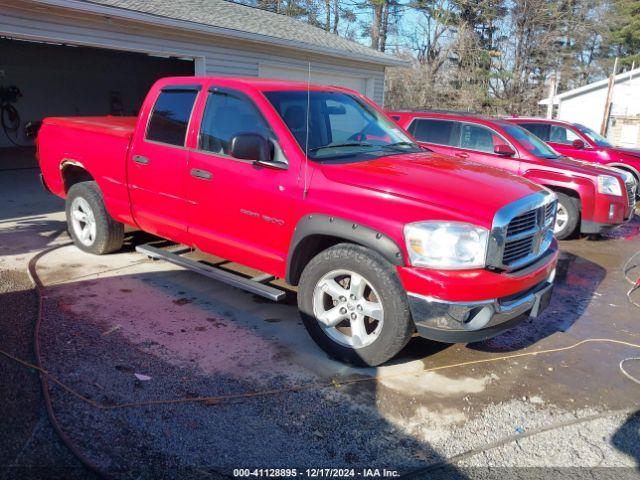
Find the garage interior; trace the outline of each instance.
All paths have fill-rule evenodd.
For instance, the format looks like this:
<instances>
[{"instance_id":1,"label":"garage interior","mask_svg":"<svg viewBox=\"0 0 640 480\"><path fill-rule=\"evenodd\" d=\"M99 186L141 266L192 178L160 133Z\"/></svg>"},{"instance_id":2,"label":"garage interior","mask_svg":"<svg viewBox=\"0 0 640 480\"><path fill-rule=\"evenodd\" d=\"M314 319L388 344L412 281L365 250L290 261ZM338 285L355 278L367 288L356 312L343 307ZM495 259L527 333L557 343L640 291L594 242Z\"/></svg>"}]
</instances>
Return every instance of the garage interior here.
<instances>
[{"instance_id":1,"label":"garage interior","mask_svg":"<svg viewBox=\"0 0 640 480\"><path fill-rule=\"evenodd\" d=\"M113 115L136 115L150 86L160 77L177 75L194 75L195 59L172 57L71 45L28 41L0 37L0 106L3 120L0 132L0 170L19 168L31 168L35 166L33 139L28 133L30 124L37 125L43 118L51 116ZM15 99L8 87L16 87L20 93ZM17 118L12 113L11 106L18 114Z\"/></svg>"}]
</instances>

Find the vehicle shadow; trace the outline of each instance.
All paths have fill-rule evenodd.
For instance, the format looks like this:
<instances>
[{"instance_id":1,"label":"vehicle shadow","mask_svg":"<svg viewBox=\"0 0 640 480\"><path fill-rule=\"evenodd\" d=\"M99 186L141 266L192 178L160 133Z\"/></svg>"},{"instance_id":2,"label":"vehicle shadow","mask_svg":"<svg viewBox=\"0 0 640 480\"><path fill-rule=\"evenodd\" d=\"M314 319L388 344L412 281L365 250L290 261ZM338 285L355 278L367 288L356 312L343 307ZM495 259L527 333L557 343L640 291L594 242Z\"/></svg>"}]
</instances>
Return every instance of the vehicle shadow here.
<instances>
[{"instance_id":1,"label":"vehicle shadow","mask_svg":"<svg viewBox=\"0 0 640 480\"><path fill-rule=\"evenodd\" d=\"M66 222L50 219L43 215L35 215L35 216L19 219L9 222L0 221L0 256L9 255L18 255L37 252L52 245L62 237L66 236L66 231L67 227Z\"/></svg>"},{"instance_id":2,"label":"vehicle shadow","mask_svg":"<svg viewBox=\"0 0 640 480\"><path fill-rule=\"evenodd\" d=\"M613 435L611 441L613 446L636 461L636 469L640 472L640 410L639 410L629 415L624 423Z\"/></svg>"},{"instance_id":3,"label":"vehicle shadow","mask_svg":"<svg viewBox=\"0 0 640 480\"><path fill-rule=\"evenodd\" d=\"M538 318L524 323L500 335L488 340L469 344L468 348L475 350L487 352L502 352L518 350L528 347L557 332L566 332L579 320L587 309L598 287L606 275L606 270L599 265L584 258L562 250L559 258L553 295L551 303L545 312Z\"/></svg>"},{"instance_id":4,"label":"vehicle shadow","mask_svg":"<svg viewBox=\"0 0 640 480\"><path fill-rule=\"evenodd\" d=\"M293 306L260 302L253 295L183 270L138 272L106 276L47 287L45 318L41 327L42 353L46 368L86 397L107 404L201 397L217 397L197 402L160 404L111 410L98 410L53 386L55 410L67 433L86 455L119 478L156 478L161 471L165 477L202 478L203 472L216 478L221 474L230 475L236 468L342 468L394 470L403 475L446 461L437 449L424 440L410 434L380 410L375 369L354 369L327 358L307 335ZM339 386L342 379L365 378L366 392ZM425 343L419 339L402 355L425 354ZM448 466L444 478L466 478L463 472ZM129 248L144 237L135 234Z\"/></svg>"}]
</instances>

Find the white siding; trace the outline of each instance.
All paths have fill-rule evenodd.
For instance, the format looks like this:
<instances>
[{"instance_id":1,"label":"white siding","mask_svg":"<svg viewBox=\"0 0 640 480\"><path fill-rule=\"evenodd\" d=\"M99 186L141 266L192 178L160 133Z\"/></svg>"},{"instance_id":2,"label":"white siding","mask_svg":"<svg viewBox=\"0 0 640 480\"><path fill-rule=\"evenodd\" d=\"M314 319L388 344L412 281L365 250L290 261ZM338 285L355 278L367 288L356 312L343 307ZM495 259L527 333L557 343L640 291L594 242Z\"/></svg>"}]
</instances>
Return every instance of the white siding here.
<instances>
[{"instance_id":1,"label":"white siding","mask_svg":"<svg viewBox=\"0 0 640 480\"><path fill-rule=\"evenodd\" d=\"M607 92L607 85L561 100L558 110L557 119L584 124L598 132L600 129L603 118ZM616 82L613 93L611 116L627 116L640 115L640 78L634 78Z\"/></svg>"},{"instance_id":2,"label":"white siding","mask_svg":"<svg viewBox=\"0 0 640 480\"><path fill-rule=\"evenodd\" d=\"M366 78L372 86L370 95L377 103L382 103L384 84L384 67L316 54L306 54L298 51L236 40L232 42L225 38L178 32L172 29L152 28L131 22L105 18L57 8L37 8L22 3L0 0L0 34L16 38L40 40L132 51L196 58L196 64L203 67L206 75L259 76L260 62L292 68L307 68L309 60L313 69L328 75L333 73Z\"/></svg>"}]
</instances>

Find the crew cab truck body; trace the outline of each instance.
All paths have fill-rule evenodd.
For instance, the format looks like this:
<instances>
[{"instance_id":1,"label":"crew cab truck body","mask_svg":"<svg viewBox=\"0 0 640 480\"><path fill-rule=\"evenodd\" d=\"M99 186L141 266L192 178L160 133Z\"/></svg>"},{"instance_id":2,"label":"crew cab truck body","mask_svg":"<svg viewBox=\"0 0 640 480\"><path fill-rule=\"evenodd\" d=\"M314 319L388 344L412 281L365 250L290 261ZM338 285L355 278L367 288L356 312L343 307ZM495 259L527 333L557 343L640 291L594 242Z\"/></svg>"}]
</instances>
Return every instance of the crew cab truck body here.
<instances>
[{"instance_id":1,"label":"crew cab truck body","mask_svg":"<svg viewBox=\"0 0 640 480\"><path fill-rule=\"evenodd\" d=\"M633 149L614 146L610 141L587 127L581 124L549 119L516 117L504 119L526 129L546 142L555 150L563 155L576 159L613 167L627 171L633 175L637 183L640 183L640 149ZM639 191L635 195L638 199Z\"/></svg>"},{"instance_id":2,"label":"crew cab truck body","mask_svg":"<svg viewBox=\"0 0 640 480\"><path fill-rule=\"evenodd\" d=\"M306 328L317 343L334 357L353 363L376 365L394 356L415 332L428 338L448 342L466 342L487 339L528 318L537 316L549 301L559 251L552 232L557 202L553 193L530 182L478 164L465 165L453 159L422 150L375 105L355 91L290 82L235 78L183 77L162 79L151 88L137 119L106 117L45 119L38 138L38 155L46 187L66 200L69 231L79 249L102 255L120 248L125 224L279 277L298 288L298 305Z\"/></svg>"},{"instance_id":3,"label":"crew cab truck body","mask_svg":"<svg viewBox=\"0 0 640 480\"><path fill-rule=\"evenodd\" d=\"M389 114L422 145L433 151L503 169L531 180L552 190L557 194L559 203L555 229L556 238L562 239L569 238L579 231L584 234L598 234L624 223L632 218L635 205L636 182L631 175L622 171L563 157L530 132L510 122L476 115L436 112L393 112Z\"/></svg>"}]
</instances>

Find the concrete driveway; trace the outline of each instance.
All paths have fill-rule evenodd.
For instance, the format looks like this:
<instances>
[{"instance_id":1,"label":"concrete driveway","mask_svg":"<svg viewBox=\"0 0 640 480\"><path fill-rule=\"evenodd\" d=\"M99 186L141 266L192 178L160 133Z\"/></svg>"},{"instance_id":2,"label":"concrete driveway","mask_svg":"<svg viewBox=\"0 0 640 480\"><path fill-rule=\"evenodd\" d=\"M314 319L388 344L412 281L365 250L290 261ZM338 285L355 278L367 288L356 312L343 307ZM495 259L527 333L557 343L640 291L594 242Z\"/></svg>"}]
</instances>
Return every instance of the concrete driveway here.
<instances>
[{"instance_id":1,"label":"concrete driveway","mask_svg":"<svg viewBox=\"0 0 640 480\"><path fill-rule=\"evenodd\" d=\"M522 355L571 346L584 339L613 339L640 345L640 311L628 302L621 268L626 259L640 249L640 222L636 221L598 241L584 239L564 242L556 292L551 307L542 317L490 341L467 345L441 345L415 338L392 363L375 369L353 369L328 359L308 337L298 318L293 291L283 303L275 304L162 262L152 262L134 251L135 244L156 240L139 233L132 233L123 252L103 257L91 256L67 245L39 257L36 269L46 288L40 337L44 367L78 393L103 407L142 403L121 408L99 408L53 386L54 409L66 433L88 459L118 478L215 478L232 474L235 468L272 467L388 468L407 475L452 458L452 466L439 474L471 477L516 471L485 467L574 467L570 473L585 477L597 472L631 478L638 474L640 455L640 387L619 373L618 364L625 357L640 356L637 348L606 341L586 343L564 351ZM41 191L35 170L0 171L0 271L18 275L37 252L67 242L61 201ZM17 322L5 307L7 294L0 295L3 326ZM15 339L0 336L0 349L12 350ZM640 363L628 363L628 371L640 377ZM18 399L25 385L19 382L12 389ZM21 430L8 419L6 433ZM30 458L24 468L38 466L38 458ZM11 363L0 356L0 369ZM202 397L215 397L205 401L184 401ZM15 403L16 409L34 407Z\"/></svg>"}]
</instances>

